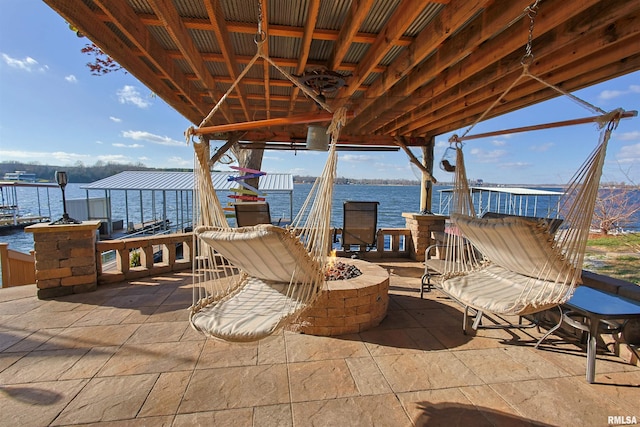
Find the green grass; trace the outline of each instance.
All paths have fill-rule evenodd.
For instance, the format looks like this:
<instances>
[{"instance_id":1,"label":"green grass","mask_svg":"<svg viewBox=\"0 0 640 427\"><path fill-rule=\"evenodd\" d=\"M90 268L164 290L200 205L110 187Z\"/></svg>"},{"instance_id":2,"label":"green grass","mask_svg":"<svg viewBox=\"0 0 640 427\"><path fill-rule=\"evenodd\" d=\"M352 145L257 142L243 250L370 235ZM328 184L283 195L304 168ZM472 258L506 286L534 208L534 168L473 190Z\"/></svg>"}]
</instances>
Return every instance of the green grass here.
<instances>
[{"instance_id":1,"label":"green grass","mask_svg":"<svg viewBox=\"0 0 640 427\"><path fill-rule=\"evenodd\" d=\"M629 234L610 236L600 236L589 239L587 245L587 255L593 262L586 261L585 268L597 273L624 280L640 285L640 233Z\"/></svg>"},{"instance_id":2,"label":"green grass","mask_svg":"<svg viewBox=\"0 0 640 427\"><path fill-rule=\"evenodd\" d=\"M612 235L595 237L588 239L587 246L591 246L600 247L622 252L635 248L637 252L640 247L640 233L632 233L634 234Z\"/></svg>"}]
</instances>

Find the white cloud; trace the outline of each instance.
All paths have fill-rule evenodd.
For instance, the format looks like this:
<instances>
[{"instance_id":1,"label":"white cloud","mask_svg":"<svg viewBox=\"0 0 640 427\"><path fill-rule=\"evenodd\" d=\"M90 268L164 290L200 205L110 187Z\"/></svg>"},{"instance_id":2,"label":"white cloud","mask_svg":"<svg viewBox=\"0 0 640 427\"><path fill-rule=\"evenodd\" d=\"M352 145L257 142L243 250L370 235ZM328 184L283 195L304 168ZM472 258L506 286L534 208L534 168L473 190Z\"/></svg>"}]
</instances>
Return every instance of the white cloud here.
<instances>
[{"instance_id":1,"label":"white cloud","mask_svg":"<svg viewBox=\"0 0 640 427\"><path fill-rule=\"evenodd\" d=\"M539 145L534 145L530 146L530 150L538 152L545 152L547 151L554 146L554 144L549 142L548 143L544 143Z\"/></svg>"},{"instance_id":2,"label":"white cloud","mask_svg":"<svg viewBox=\"0 0 640 427\"><path fill-rule=\"evenodd\" d=\"M186 142L182 141L175 140L169 137L156 135L145 131L133 131L123 131L122 134L123 137L132 139L134 140L151 142L151 143L168 146L186 146Z\"/></svg>"},{"instance_id":3,"label":"white cloud","mask_svg":"<svg viewBox=\"0 0 640 427\"><path fill-rule=\"evenodd\" d=\"M628 164L637 165L640 161L640 143L635 144L621 147L619 151L616 156L619 163L624 164Z\"/></svg>"},{"instance_id":4,"label":"white cloud","mask_svg":"<svg viewBox=\"0 0 640 427\"><path fill-rule=\"evenodd\" d=\"M109 119L114 122L117 123L123 122L122 121L122 119L118 118L119 117L110 116Z\"/></svg>"},{"instance_id":5,"label":"white cloud","mask_svg":"<svg viewBox=\"0 0 640 427\"><path fill-rule=\"evenodd\" d=\"M168 159L168 163L176 165L181 167L185 167L192 166L193 164L193 160L190 160L184 159L178 156L173 156Z\"/></svg>"},{"instance_id":6,"label":"white cloud","mask_svg":"<svg viewBox=\"0 0 640 427\"><path fill-rule=\"evenodd\" d=\"M640 85L630 85L627 90L605 90L600 93L599 98L603 100L609 100L623 96L629 94L636 93L640 93Z\"/></svg>"},{"instance_id":7,"label":"white cloud","mask_svg":"<svg viewBox=\"0 0 640 427\"><path fill-rule=\"evenodd\" d=\"M503 157L507 154L507 150L494 150L488 151L478 148L473 148L469 153L474 156L479 162L484 163L494 163L499 161Z\"/></svg>"},{"instance_id":8,"label":"white cloud","mask_svg":"<svg viewBox=\"0 0 640 427\"><path fill-rule=\"evenodd\" d=\"M624 91L616 90L605 90L600 93L599 98L604 100L608 100L613 99L625 94L625 92Z\"/></svg>"},{"instance_id":9,"label":"white cloud","mask_svg":"<svg viewBox=\"0 0 640 427\"><path fill-rule=\"evenodd\" d=\"M60 151L50 152L27 151L9 150L0 150L0 158L7 158L19 160L24 159L30 161L37 161L45 164L72 165L78 162L86 164L92 164L98 161L117 163L130 163L131 159L122 155L99 155L83 154Z\"/></svg>"},{"instance_id":10,"label":"white cloud","mask_svg":"<svg viewBox=\"0 0 640 427\"><path fill-rule=\"evenodd\" d=\"M619 134L614 134L614 137L619 140L624 141L634 141L639 140L640 142L640 131L630 131L632 132L627 132Z\"/></svg>"},{"instance_id":11,"label":"white cloud","mask_svg":"<svg viewBox=\"0 0 640 427\"><path fill-rule=\"evenodd\" d=\"M49 66L39 66L39 62L28 56L22 59L13 58L3 52L2 57L6 64L13 68L15 68L29 72L37 71L39 72L43 72L47 70Z\"/></svg>"},{"instance_id":12,"label":"white cloud","mask_svg":"<svg viewBox=\"0 0 640 427\"><path fill-rule=\"evenodd\" d=\"M511 169L517 169L526 168L532 166L532 164L527 162L511 162L507 163L501 163L500 167L504 168Z\"/></svg>"},{"instance_id":13,"label":"white cloud","mask_svg":"<svg viewBox=\"0 0 640 427\"><path fill-rule=\"evenodd\" d=\"M101 155L97 156L91 156L96 158L97 160L102 161L108 163L131 163L131 158L128 157L123 155Z\"/></svg>"},{"instance_id":14,"label":"white cloud","mask_svg":"<svg viewBox=\"0 0 640 427\"><path fill-rule=\"evenodd\" d=\"M140 108L148 108L151 104L150 102L141 96L136 87L128 85L126 85L117 91L118 99L121 104L132 104Z\"/></svg>"},{"instance_id":15,"label":"white cloud","mask_svg":"<svg viewBox=\"0 0 640 427\"><path fill-rule=\"evenodd\" d=\"M65 80L70 83L76 83L77 81L77 77L76 79L75 75L72 74L65 77Z\"/></svg>"},{"instance_id":16,"label":"white cloud","mask_svg":"<svg viewBox=\"0 0 640 427\"><path fill-rule=\"evenodd\" d=\"M371 162L375 160L373 156L367 155L361 155L347 154L339 157L340 161L358 163L367 162Z\"/></svg>"},{"instance_id":17,"label":"white cloud","mask_svg":"<svg viewBox=\"0 0 640 427\"><path fill-rule=\"evenodd\" d=\"M142 148L145 146L141 144L132 144L128 145L120 143L113 143L112 146L120 148Z\"/></svg>"},{"instance_id":18,"label":"white cloud","mask_svg":"<svg viewBox=\"0 0 640 427\"><path fill-rule=\"evenodd\" d=\"M101 145L103 144L103 142L99 140L98 140L94 143Z\"/></svg>"},{"instance_id":19,"label":"white cloud","mask_svg":"<svg viewBox=\"0 0 640 427\"><path fill-rule=\"evenodd\" d=\"M294 175L305 176L309 175L311 174L309 170L305 168L291 168L288 173L290 173Z\"/></svg>"},{"instance_id":20,"label":"white cloud","mask_svg":"<svg viewBox=\"0 0 640 427\"><path fill-rule=\"evenodd\" d=\"M506 141L502 140L494 140L490 143L493 145L499 147L504 146L506 145Z\"/></svg>"}]
</instances>

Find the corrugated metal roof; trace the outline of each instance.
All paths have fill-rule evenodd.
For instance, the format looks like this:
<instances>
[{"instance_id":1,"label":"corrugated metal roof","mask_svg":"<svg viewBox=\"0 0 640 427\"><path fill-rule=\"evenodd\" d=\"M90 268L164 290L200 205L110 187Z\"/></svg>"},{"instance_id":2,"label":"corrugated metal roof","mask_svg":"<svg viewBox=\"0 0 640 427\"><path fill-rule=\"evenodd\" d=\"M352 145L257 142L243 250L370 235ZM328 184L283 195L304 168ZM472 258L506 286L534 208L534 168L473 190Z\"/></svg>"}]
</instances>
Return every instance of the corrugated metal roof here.
<instances>
[{"instance_id":1,"label":"corrugated metal roof","mask_svg":"<svg viewBox=\"0 0 640 427\"><path fill-rule=\"evenodd\" d=\"M91 190L126 190L189 191L193 190L193 172L141 171L125 171L118 174L81 186L82 189ZM269 173L259 178L259 190L266 192L293 192L293 175L284 173ZM240 173L232 171L212 172L212 180L215 189L221 191L237 188L238 184L232 181L228 181L229 176L240 176Z\"/></svg>"}]
</instances>

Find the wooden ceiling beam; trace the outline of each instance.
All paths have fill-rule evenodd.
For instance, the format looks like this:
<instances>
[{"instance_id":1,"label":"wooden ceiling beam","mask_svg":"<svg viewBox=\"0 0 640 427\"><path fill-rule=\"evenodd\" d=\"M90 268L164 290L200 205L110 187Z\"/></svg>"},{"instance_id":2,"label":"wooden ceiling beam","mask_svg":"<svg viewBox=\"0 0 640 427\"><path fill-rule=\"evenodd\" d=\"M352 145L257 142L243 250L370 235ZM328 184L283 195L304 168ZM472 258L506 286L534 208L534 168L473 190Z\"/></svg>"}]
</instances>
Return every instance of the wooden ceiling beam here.
<instances>
[{"instance_id":1,"label":"wooden ceiling beam","mask_svg":"<svg viewBox=\"0 0 640 427\"><path fill-rule=\"evenodd\" d=\"M416 92L415 97L429 101L379 130L384 133L411 134L419 128L421 133L427 125L437 120L432 113L436 111L443 111L447 106L461 101L465 105L463 98L483 87L492 96L498 89L491 84L511 72L519 73L522 67L520 61L524 53L516 51L477 73L473 72L479 67L473 63L475 54L444 72L428 85ZM545 72L564 65L566 58L575 58L589 55L609 38L606 31L620 11L612 4L602 9L602 4L598 4L592 9L588 9L554 28L534 41L534 48L535 61L531 69L536 70L538 63L544 63ZM509 32L504 35L497 37L476 53L479 55L495 51L511 37ZM633 37L633 28L621 22L617 37ZM565 58L563 64L554 66L552 61ZM403 103L401 108L408 108L408 103ZM628 4L622 12L628 13ZM581 36L576 38L576 33Z\"/></svg>"},{"instance_id":2,"label":"wooden ceiling beam","mask_svg":"<svg viewBox=\"0 0 640 427\"><path fill-rule=\"evenodd\" d=\"M267 119L271 119L271 101L270 78L270 65L267 61L263 59L263 80L264 95L266 107L266 115ZM268 44L269 26L267 0L259 0L262 14L262 29L267 38L262 46L263 52L269 58L269 42Z\"/></svg>"},{"instance_id":3,"label":"wooden ceiling beam","mask_svg":"<svg viewBox=\"0 0 640 427\"><path fill-rule=\"evenodd\" d=\"M128 47L127 43L123 42L101 19L97 19L94 13L84 3L73 0L44 0L47 4L68 22L73 22L75 26L104 52L108 52L110 56L139 80L143 82L177 111L181 112L188 120L195 123L202 117L201 110L207 108L201 103L195 107L175 93L173 89L169 87L155 71L151 69Z\"/></svg>"},{"instance_id":4,"label":"wooden ceiling beam","mask_svg":"<svg viewBox=\"0 0 640 427\"><path fill-rule=\"evenodd\" d=\"M320 6L320 0L311 0L308 9L306 21L299 54L298 62L296 68L296 75L302 75L307 64L311 43L312 42L314 29L316 25ZM290 112L293 112L298 96L300 89L295 85L291 93L290 104Z\"/></svg>"},{"instance_id":5,"label":"wooden ceiling beam","mask_svg":"<svg viewBox=\"0 0 640 427\"><path fill-rule=\"evenodd\" d=\"M502 2L494 2L488 6L461 30L454 36L443 42L431 57L410 71L406 78L396 84L382 97L374 102L364 111L360 111L356 120L347 127L347 131L357 132L364 126L375 120L384 112L412 95L416 90L436 77L441 72L467 56L482 43L494 35L502 31L514 22L514 17L523 17L525 7L529 6L530 0L514 0L506 3ZM526 43L526 33L521 35L520 44Z\"/></svg>"},{"instance_id":6,"label":"wooden ceiling beam","mask_svg":"<svg viewBox=\"0 0 640 427\"><path fill-rule=\"evenodd\" d=\"M283 25L269 25L269 35L275 37L304 38L305 28ZM227 30L231 33L252 34L256 34L256 24L252 23L231 21L227 23ZM208 19L196 18L182 18L186 28L207 31L212 31L211 24ZM312 40L331 41L337 41L339 36L339 31L324 29L314 29L312 36ZM352 41L357 43L370 44L375 42L376 38L376 34L357 32L354 36ZM140 14L140 19L144 25L151 26L162 26L162 22L154 15L150 14ZM410 37L402 36L393 44L396 46L409 46L414 40ZM105 16L103 19L106 21L110 19Z\"/></svg>"},{"instance_id":7,"label":"wooden ceiling beam","mask_svg":"<svg viewBox=\"0 0 640 427\"><path fill-rule=\"evenodd\" d=\"M284 58L270 57L278 66L296 68L299 60L295 58ZM224 62L224 59L222 55L218 53L206 53L201 53L203 60L211 62ZM338 66L338 71L344 71L351 72L355 71L357 67L357 63L343 63ZM183 59L183 55L180 51L172 50L167 50L168 55L174 59ZM249 63L252 57L237 54L236 59L239 63ZM310 67L323 67L327 65L317 61L310 61L306 64ZM384 72L387 68L383 66L377 65L371 72L381 73Z\"/></svg>"},{"instance_id":8,"label":"wooden ceiling beam","mask_svg":"<svg viewBox=\"0 0 640 427\"><path fill-rule=\"evenodd\" d=\"M360 130L362 121L360 115L379 98L380 98L412 69L420 63L442 43L461 25L468 21L487 1L475 0L454 0L445 8L422 30L409 47L402 52L379 78L372 84L358 104L353 106L356 112L356 118L345 126L345 131L355 133L354 130Z\"/></svg>"},{"instance_id":9,"label":"wooden ceiling beam","mask_svg":"<svg viewBox=\"0 0 640 427\"><path fill-rule=\"evenodd\" d=\"M354 37L363 22L367 16L370 10L374 0L352 0L350 9L345 20L342 24L338 38L335 42L327 63L328 70L335 71L343 59L352 43Z\"/></svg>"},{"instance_id":10,"label":"wooden ceiling beam","mask_svg":"<svg viewBox=\"0 0 640 427\"><path fill-rule=\"evenodd\" d=\"M204 0L204 6L206 10L214 33L226 65L227 71L233 80L236 80L239 74L236 64L236 58L225 23L223 10L218 0ZM245 96L241 85L237 85L235 88L245 116L245 120L250 120L250 115L246 105Z\"/></svg>"},{"instance_id":11,"label":"wooden ceiling beam","mask_svg":"<svg viewBox=\"0 0 640 427\"><path fill-rule=\"evenodd\" d=\"M572 92L593 84L623 75L636 69L640 66L640 54L629 47L630 41L639 42L640 38L632 40L621 41L616 47L611 46L590 56L567 64L562 69L554 72L538 74L540 78L547 82L557 86L568 92ZM558 92L535 81L530 80L513 89L508 96L508 102L495 106L485 119L493 118L514 110L561 96ZM481 102L469 106L466 110L468 114L461 118L460 112L452 111L439 119L436 126L429 127L428 135L438 135L468 126L484 113L499 94L492 98L486 99ZM630 56L620 58L618 61L595 68L598 64L602 64L600 56L608 50L632 52ZM510 79L509 83L513 81L515 73L504 77ZM576 105L576 111L581 111Z\"/></svg>"},{"instance_id":12,"label":"wooden ceiling beam","mask_svg":"<svg viewBox=\"0 0 640 427\"><path fill-rule=\"evenodd\" d=\"M427 5L431 3L431 0L403 0L396 8L392 16L384 27L379 33L374 43L369 47L365 56L358 64L351 77L347 79L346 85L340 88L334 103L335 107L343 106L347 101L386 55L395 43L422 12Z\"/></svg>"},{"instance_id":13,"label":"wooden ceiling beam","mask_svg":"<svg viewBox=\"0 0 640 427\"><path fill-rule=\"evenodd\" d=\"M263 130L265 129L249 130L243 135L242 139L247 141L266 142L302 142L306 140L306 130L303 126L298 132L289 130ZM345 135L341 133L339 139L338 144L343 144L369 146L395 146L394 137L385 135ZM407 145L412 146L417 146L417 139L409 137Z\"/></svg>"},{"instance_id":14,"label":"wooden ceiling beam","mask_svg":"<svg viewBox=\"0 0 640 427\"><path fill-rule=\"evenodd\" d=\"M477 77L470 78L479 72L480 66L478 62L484 55L497 54L515 37L514 31L528 32L528 24L523 21L489 42L472 55L444 72L433 81L416 92L416 98L423 97L431 100L418 109L413 109L408 106L408 100L399 106L411 112L395 120L394 130L387 126L385 130L403 132L423 126L427 123L421 119L435 108L442 108L482 86L486 86L507 73L521 69L520 61L525 50L516 51L485 68ZM579 41L588 34L595 34L598 28L606 27L619 13L619 3L604 6L592 0L579 4L587 8L566 21L558 21L558 16L566 5L563 1L557 8L549 9L549 13L539 16L545 20L539 23L538 33L549 28L549 21L554 27L534 40L534 54L537 60L549 55L558 56L554 52L567 45L575 45L576 35ZM572 57L572 51L565 49L561 51Z\"/></svg>"},{"instance_id":15,"label":"wooden ceiling beam","mask_svg":"<svg viewBox=\"0 0 640 427\"><path fill-rule=\"evenodd\" d=\"M184 58L189 64L193 71L203 83L206 89L216 101L222 96L216 88L215 81L212 75L209 73L199 52L182 21L172 1L173 0L149 0L149 4L160 19L163 25L178 47ZM220 110L227 121L234 121L233 116L223 103Z\"/></svg>"}]
</instances>

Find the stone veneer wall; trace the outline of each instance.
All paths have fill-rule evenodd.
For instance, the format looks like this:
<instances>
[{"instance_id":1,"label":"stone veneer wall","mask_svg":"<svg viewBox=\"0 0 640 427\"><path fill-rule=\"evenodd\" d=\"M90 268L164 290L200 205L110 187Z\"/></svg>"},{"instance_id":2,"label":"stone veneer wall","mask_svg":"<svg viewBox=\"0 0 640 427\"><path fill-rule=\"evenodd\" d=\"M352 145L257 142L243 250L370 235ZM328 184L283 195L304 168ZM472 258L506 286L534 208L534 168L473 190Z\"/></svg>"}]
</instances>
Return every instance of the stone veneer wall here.
<instances>
[{"instance_id":1,"label":"stone veneer wall","mask_svg":"<svg viewBox=\"0 0 640 427\"><path fill-rule=\"evenodd\" d=\"M25 228L25 231L33 233L34 237L36 280L38 298L43 299L78 293L93 291L97 286L97 276L95 252L96 234L100 221L85 221L81 224L69 224L59 225L39 224Z\"/></svg>"},{"instance_id":2,"label":"stone veneer wall","mask_svg":"<svg viewBox=\"0 0 640 427\"><path fill-rule=\"evenodd\" d=\"M360 270L363 274L357 277L346 280L329 281L325 283L320 295L312 307L305 311L300 319L291 325L289 329L305 334L325 336L332 336L365 331L378 325L386 315L388 306L389 272L377 265L360 260L337 258L345 263L352 264Z\"/></svg>"},{"instance_id":3,"label":"stone veneer wall","mask_svg":"<svg viewBox=\"0 0 640 427\"><path fill-rule=\"evenodd\" d=\"M411 259L418 261L425 261L425 249L435 243L434 234L440 232L444 232L446 216L436 215L427 215L408 213L401 214L405 219L407 228L411 231L411 240L412 246L409 251Z\"/></svg>"}]
</instances>

